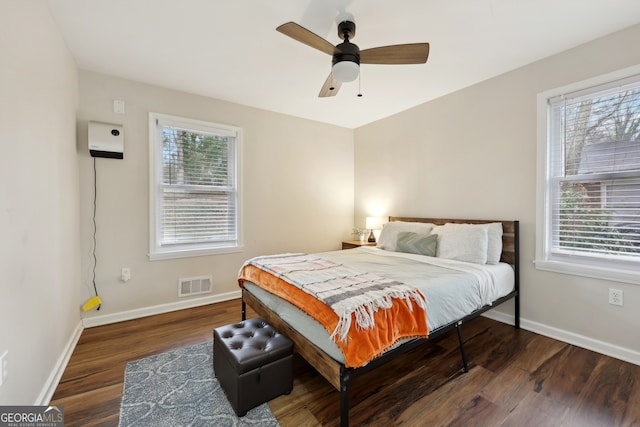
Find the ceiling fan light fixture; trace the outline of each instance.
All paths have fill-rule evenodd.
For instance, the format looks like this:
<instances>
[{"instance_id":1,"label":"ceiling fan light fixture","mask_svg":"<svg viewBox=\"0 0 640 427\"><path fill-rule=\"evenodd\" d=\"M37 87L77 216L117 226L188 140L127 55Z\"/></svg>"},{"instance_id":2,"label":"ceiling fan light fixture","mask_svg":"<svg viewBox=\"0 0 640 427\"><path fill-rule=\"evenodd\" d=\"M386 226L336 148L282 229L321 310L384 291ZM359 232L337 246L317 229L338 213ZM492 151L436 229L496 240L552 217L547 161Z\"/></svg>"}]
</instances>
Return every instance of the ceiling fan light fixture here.
<instances>
[{"instance_id":1,"label":"ceiling fan light fixture","mask_svg":"<svg viewBox=\"0 0 640 427\"><path fill-rule=\"evenodd\" d=\"M353 81L358 77L359 73L359 65L355 62L350 61L346 60L347 61L343 61L335 63L332 68L332 72L333 78L341 82L349 82Z\"/></svg>"}]
</instances>

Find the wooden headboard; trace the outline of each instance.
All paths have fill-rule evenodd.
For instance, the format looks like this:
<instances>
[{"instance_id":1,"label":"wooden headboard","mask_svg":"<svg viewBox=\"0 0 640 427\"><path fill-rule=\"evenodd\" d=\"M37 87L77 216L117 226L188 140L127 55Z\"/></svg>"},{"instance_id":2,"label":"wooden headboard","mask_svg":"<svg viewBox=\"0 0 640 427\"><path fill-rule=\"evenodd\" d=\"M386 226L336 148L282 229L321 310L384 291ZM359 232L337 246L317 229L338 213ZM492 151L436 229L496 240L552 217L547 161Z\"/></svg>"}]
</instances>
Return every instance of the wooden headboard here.
<instances>
[{"instance_id":1,"label":"wooden headboard","mask_svg":"<svg viewBox=\"0 0 640 427\"><path fill-rule=\"evenodd\" d=\"M443 225L446 223L461 223L478 224L498 222L502 223L503 227L503 243L502 248L501 261L512 265L515 271L518 271L519 257L519 221L489 220L480 220L437 218L396 217L390 215L389 221L421 222L428 223L432 223L438 225Z\"/></svg>"}]
</instances>

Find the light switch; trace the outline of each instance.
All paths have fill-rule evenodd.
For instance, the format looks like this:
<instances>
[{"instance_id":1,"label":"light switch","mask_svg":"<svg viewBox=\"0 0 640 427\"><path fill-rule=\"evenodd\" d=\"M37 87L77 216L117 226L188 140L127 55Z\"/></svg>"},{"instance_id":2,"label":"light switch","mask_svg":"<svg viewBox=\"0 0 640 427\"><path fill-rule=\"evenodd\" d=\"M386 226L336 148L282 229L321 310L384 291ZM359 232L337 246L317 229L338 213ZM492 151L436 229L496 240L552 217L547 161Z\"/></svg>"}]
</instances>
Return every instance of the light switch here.
<instances>
[{"instance_id":1,"label":"light switch","mask_svg":"<svg viewBox=\"0 0 640 427\"><path fill-rule=\"evenodd\" d=\"M120 114L124 114L125 112L125 102L122 100L113 100L113 109L114 113Z\"/></svg>"}]
</instances>

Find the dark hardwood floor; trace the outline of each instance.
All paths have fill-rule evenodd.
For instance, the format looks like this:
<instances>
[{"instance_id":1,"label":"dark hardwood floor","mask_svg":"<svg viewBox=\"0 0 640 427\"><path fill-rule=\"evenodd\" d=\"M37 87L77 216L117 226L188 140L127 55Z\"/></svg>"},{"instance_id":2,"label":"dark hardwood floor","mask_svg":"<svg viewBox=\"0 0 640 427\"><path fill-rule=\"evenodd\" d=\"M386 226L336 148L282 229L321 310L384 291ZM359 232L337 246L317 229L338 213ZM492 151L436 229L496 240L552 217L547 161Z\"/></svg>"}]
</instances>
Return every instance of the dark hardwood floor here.
<instances>
[{"instance_id":1,"label":"dark hardwood floor","mask_svg":"<svg viewBox=\"0 0 640 427\"><path fill-rule=\"evenodd\" d=\"M461 362L455 332L444 336L352 381L350 400L351 425L462 426L640 426L640 367L481 317L465 324L463 328L470 371L464 374L459 373ZM180 347L212 340L212 328L240 320L240 301L227 302L88 329L83 332L50 404L65 406L65 426L117 426L126 362ZM339 393L303 360L296 356L294 388L291 394L274 399L268 404L282 426L334 426L339 424Z\"/></svg>"}]
</instances>

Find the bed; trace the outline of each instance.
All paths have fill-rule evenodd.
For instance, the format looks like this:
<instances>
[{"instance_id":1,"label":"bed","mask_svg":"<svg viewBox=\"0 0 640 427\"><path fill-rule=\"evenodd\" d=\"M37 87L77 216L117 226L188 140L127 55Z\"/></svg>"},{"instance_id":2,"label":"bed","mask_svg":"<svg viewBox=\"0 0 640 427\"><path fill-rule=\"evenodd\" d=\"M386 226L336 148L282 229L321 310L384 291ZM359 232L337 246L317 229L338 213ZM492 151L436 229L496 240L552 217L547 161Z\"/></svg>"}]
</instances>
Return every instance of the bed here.
<instances>
[{"instance_id":1,"label":"bed","mask_svg":"<svg viewBox=\"0 0 640 427\"><path fill-rule=\"evenodd\" d=\"M392 345L385 346L384 351L357 359L335 338L330 337L330 331L306 313L286 300L286 292L279 294L263 282L271 282L271 273L262 271L260 276L241 276L242 296L242 318L246 319L246 305L294 342L294 349L331 384L340 392L340 413L342 426L349 426L349 384L351 379L383 365L390 360L427 342L431 339L454 329L457 333L460 348L462 373L468 370L461 329L464 323L507 301L514 300L515 328L520 327L519 285L519 221L474 220L435 218L389 217L389 222L383 231L376 248L361 248L322 253L320 259L339 265L347 265L370 271L374 276L410 284L420 290L426 301L423 315L415 304L409 304L418 317L424 316L428 337L420 327L410 325L405 335L391 337ZM430 234L429 242L437 241L437 252L422 255L433 248L425 243ZM488 281L479 290L475 288L486 277ZM407 250L407 242L419 242ZM484 244L485 253L475 249Z\"/></svg>"}]
</instances>

